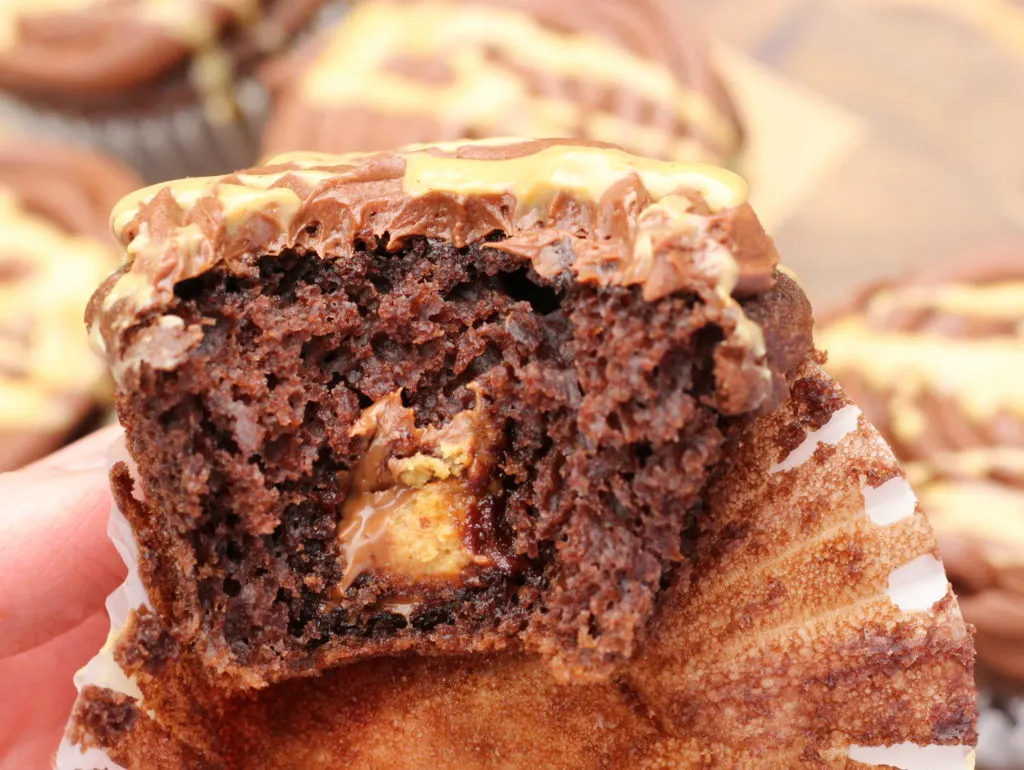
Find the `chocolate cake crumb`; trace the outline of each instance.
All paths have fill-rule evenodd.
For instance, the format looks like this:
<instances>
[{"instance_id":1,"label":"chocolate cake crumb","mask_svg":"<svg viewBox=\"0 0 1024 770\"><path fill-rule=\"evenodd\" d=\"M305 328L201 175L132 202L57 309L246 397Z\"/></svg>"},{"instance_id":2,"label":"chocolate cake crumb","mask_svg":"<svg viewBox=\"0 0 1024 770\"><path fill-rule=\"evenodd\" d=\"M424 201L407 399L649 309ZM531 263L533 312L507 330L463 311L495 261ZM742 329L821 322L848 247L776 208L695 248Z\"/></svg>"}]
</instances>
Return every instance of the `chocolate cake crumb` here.
<instances>
[{"instance_id":1,"label":"chocolate cake crumb","mask_svg":"<svg viewBox=\"0 0 1024 770\"><path fill-rule=\"evenodd\" d=\"M133 639L133 644L119 646L116 655L118 664L125 670L135 671L140 669L155 677L160 675L169 661L178 658L180 653L180 644L153 613L144 609L131 613L123 633Z\"/></svg>"},{"instance_id":2,"label":"chocolate cake crumb","mask_svg":"<svg viewBox=\"0 0 1024 770\"><path fill-rule=\"evenodd\" d=\"M162 770L226 770L223 762L216 758L206 756L184 742L181 734L174 734L143 711L131 697L103 687L88 684L80 693L68 727L67 739L80 750L99 749L118 765L127 768L158 767ZM94 770L91 763L86 767L80 767L75 770Z\"/></svg>"},{"instance_id":3,"label":"chocolate cake crumb","mask_svg":"<svg viewBox=\"0 0 1024 770\"><path fill-rule=\"evenodd\" d=\"M277 679L283 667L303 667L369 650L396 650L429 641L436 649L496 648L519 641L558 660L566 678L590 677L630 655L667 569L681 561L679 533L723 441L712 409L703 405L716 391L710 363L722 333L704 305L685 293L648 304L634 287L603 291L542 279L509 253L478 244L460 250L439 240L417 239L396 255L378 246L342 264L297 251L263 259L246 278L215 270L177 286L173 313L205 330L202 344L174 371L143 370L137 388L119 394L119 406L153 509L166 511L173 528L187 530L198 583L196 614L203 618L206 650ZM401 604L405 586L363 574L342 597L331 593L341 578L337 515L345 494L344 481L367 446L349 431L364 409L398 389L420 426L441 425L474 404L477 386L505 436L498 466L502 489L490 496L491 515L508 535L508 566L486 568L461 585L437 585L410 616L387 611L387 604Z\"/></svg>"},{"instance_id":4,"label":"chocolate cake crumb","mask_svg":"<svg viewBox=\"0 0 1024 770\"><path fill-rule=\"evenodd\" d=\"M83 689L70 722L73 731L72 742L86 747L95 746L106 746L115 744L121 736L130 732L139 716L140 712L134 700L126 695L90 685Z\"/></svg>"}]
</instances>

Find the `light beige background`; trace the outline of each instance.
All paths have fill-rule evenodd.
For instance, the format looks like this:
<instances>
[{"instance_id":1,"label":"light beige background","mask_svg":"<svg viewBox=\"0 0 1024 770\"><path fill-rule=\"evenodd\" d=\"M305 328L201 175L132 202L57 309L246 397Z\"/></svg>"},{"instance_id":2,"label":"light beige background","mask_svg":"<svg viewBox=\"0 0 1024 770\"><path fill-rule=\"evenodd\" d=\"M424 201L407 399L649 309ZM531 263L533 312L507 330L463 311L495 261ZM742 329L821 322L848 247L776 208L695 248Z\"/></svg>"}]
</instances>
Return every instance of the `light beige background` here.
<instances>
[{"instance_id":1,"label":"light beige background","mask_svg":"<svg viewBox=\"0 0 1024 770\"><path fill-rule=\"evenodd\" d=\"M813 190L772 230L785 262L800 274L819 309L841 300L863 281L948 259L971 258L995 246L1019 242L1024 261L1024 36L1010 33L1024 29L1024 5L1005 0L688 0L714 37L863 123L864 137L822 173ZM793 127L789 150L795 166L800 164L803 144L821 131L818 126Z\"/></svg>"}]
</instances>

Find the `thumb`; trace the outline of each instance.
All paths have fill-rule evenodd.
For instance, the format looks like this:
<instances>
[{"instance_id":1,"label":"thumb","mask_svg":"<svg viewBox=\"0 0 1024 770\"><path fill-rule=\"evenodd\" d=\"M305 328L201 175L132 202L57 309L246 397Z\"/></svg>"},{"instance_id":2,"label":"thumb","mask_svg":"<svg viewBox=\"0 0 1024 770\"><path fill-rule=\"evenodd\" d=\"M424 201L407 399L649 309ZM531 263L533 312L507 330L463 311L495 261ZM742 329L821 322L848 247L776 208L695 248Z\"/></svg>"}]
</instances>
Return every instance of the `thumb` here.
<instances>
[{"instance_id":1,"label":"thumb","mask_svg":"<svg viewBox=\"0 0 1024 770\"><path fill-rule=\"evenodd\" d=\"M102 607L105 597L120 583L126 570L105 532L111 503L105 460L106 451L121 429L109 428L98 432L22 470L0 475L0 587L0 659L36 646L78 625Z\"/></svg>"}]
</instances>

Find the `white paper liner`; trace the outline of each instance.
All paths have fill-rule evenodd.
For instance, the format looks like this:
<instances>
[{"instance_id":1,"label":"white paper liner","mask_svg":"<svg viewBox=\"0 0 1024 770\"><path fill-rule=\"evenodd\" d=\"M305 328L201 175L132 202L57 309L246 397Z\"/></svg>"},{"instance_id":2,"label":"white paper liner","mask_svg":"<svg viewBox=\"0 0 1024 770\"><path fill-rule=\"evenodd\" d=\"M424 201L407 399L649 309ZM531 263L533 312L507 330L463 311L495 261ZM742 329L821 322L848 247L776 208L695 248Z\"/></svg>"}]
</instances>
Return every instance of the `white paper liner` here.
<instances>
[{"instance_id":1,"label":"white paper liner","mask_svg":"<svg viewBox=\"0 0 1024 770\"><path fill-rule=\"evenodd\" d=\"M959 770L966 767L971 767L971 761L974 751L968 746L919 746L910 742L887 747L850 746L849 759L870 765L886 765L908 770Z\"/></svg>"},{"instance_id":2,"label":"white paper liner","mask_svg":"<svg viewBox=\"0 0 1024 770\"><path fill-rule=\"evenodd\" d=\"M775 473L787 471L797 467L802 464L811 457L820 444L833 445L837 444L847 435L856 429L861 412L856 406L849 405L842 408L833 414L827 423L817 430L809 431L804 441L782 460L771 467L769 473Z\"/></svg>"},{"instance_id":3,"label":"white paper liner","mask_svg":"<svg viewBox=\"0 0 1024 770\"><path fill-rule=\"evenodd\" d=\"M632 690L663 721L675 719L676 729L700 743L699 757L714 757L743 766L756 755L745 753L744 742L763 733L767 742L790 739L785 714L792 713L795 724L804 716L798 701L777 701L769 712L742 706L743 702L770 703L773 696L803 685L802 668L836 646L838 671L845 672L854 661L847 645L859 646L857 623L868 619L894 628L905 620L920 640L933 629L951 642L967 638L941 561L934 556L934 539L888 446L853 405L837 409L821 427L808 430L802 442L773 460L765 477L749 473L741 458L736 465L740 486L710 490L719 529L734 534L696 566L692 591L672 609L670 599L663 600L661 619L656 619L645 652L627 679ZM846 761L916 770L923 768L974 768L974 747L906 743L907 738L889 745L838 744L821 752L829 767ZM848 548L862 549L866 570L844 583L846 559L829 562ZM923 687L929 672L944 676L939 664L923 663L892 679ZM786 404L765 422L784 435L795 415ZM802 761L797 755L775 756L773 766L792 766ZM807 366L806 377L824 384L832 382L815 366ZM829 598L831 592L850 590L851 603ZM922 689L923 700L912 705L915 714L933 700ZM872 473L883 470L892 475L883 483L872 482ZM772 604L773 586L786 601ZM758 452L758 439L748 439L751 452ZM864 695L866 707L874 696L870 689ZM859 716L871 725L870 710ZM876 684L886 688L883 674Z\"/></svg>"},{"instance_id":4,"label":"white paper liner","mask_svg":"<svg viewBox=\"0 0 1024 770\"><path fill-rule=\"evenodd\" d=\"M90 770L126 770L121 766L114 763L106 753L100 749L92 748L83 751L71 744L68 739L64 738L59 746L55 761L55 770L81 770L86 767Z\"/></svg>"},{"instance_id":5,"label":"white paper liner","mask_svg":"<svg viewBox=\"0 0 1024 770\"><path fill-rule=\"evenodd\" d=\"M848 758L867 765L891 766L904 770L961 770L974 767L975 750L967 746L922 746L910 743L889 746L849 746ZM923 555L897 569L889 576L887 592L891 601L903 612L927 611L946 596L949 586L941 561L930 555ZM905 478L895 477L876 488L863 487L865 514L877 525L887 526L913 514L917 500ZM854 406L847 406L837 411L821 430L809 432L804 442L770 470L775 473L792 469L807 461L820 444L835 445L857 428L861 410Z\"/></svg>"},{"instance_id":6,"label":"white paper liner","mask_svg":"<svg viewBox=\"0 0 1024 770\"><path fill-rule=\"evenodd\" d=\"M112 624L107 641L101 649L73 678L78 693L88 686L92 685L130 696L141 704L144 697L134 680L127 676L114 659L113 649L131 611L144 607L153 609L139 573L139 550L129 523L115 503L112 507L108 526L108 535L128 569L125 581L106 599L105 607ZM58 750L55 762L55 770L78 770L83 767L98 770L124 770L99 749L83 750L64 737ZM119 462L125 462L135 477L135 465L128 455L122 434L112 445L107 454L108 469Z\"/></svg>"},{"instance_id":7,"label":"white paper liner","mask_svg":"<svg viewBox=\"0 0 1024 770\"><path fill-rule=\"evenodd\" d=\"M887 593L891 601L903 612L918 612L928 610L946 596L949 584L941 561L932 555L922 555L892 572L888 580Z\"/></svg>"},{"instance_id":8,"label":"white paper liner","mask_svg":"<svg viewBox=\"0 0 1024 770\"><path fill-rule=\"evenodd\" d=\"M917 502L916 496L905 478L895 477L875 488L866 487L862 490L868 515L875 524L881 526L887 526L914 514Z\"/></svg>"},{"instance_id":9,"label":"white paper liner","mask_svg":"<svg viewBox=\"0 0 1024 770\"><path fill-rule=\"evenodd\" d=\"M867 765L891 766L904 770L960 770L974 767L975 750L968 746L917 745L911 742L889 746L849 746L848 758ZM902 613L928 611L948 594L949 585L941 560L929 555L921 555L890 573L886 594ZM875 488L863 487L864 512L877 526L888 526L914 513L918 500L903 477L895 477ZM770 469L771 473L785 472L801 465L812 457L819 444L836 445L857 429L861 413L857 407L850 405L838 410L821 429L809 432L804 441L782 460Z\"/></svg>"}]
</instances>

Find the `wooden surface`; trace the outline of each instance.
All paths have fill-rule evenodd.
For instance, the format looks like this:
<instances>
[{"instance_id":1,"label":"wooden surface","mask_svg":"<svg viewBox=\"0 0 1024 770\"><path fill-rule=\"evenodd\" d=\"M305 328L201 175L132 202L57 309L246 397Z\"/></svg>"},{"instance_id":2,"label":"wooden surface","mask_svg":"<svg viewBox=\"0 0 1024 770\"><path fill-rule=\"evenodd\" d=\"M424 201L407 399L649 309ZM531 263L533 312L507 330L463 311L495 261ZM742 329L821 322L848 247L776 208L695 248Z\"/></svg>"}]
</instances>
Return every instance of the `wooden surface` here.
<instances>
[{"instance_id":1,"label":"wooden surface","mask_svg":"<svg viewBox=\"0 0 1024 770\"><path fill-rule=\"evenodd\" d=\"M941 260L967 258L1014 242L1024 243L1024 4L1009 0L689 0L715 37L863 121L863 139L825 172L795 210L773 232L785 262L799 273L818 308L827 308L863 282ZM776 148L799 159L803 135L796 129L789 148Z\"/></svg>"}]
</instances>

